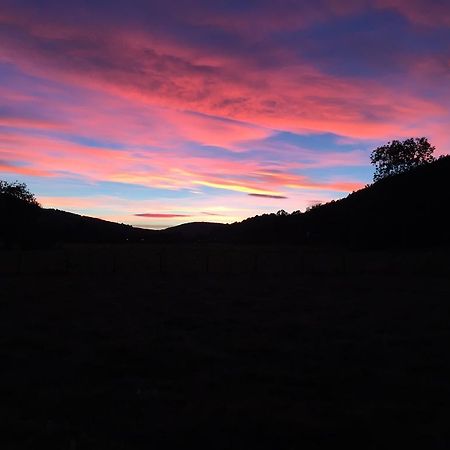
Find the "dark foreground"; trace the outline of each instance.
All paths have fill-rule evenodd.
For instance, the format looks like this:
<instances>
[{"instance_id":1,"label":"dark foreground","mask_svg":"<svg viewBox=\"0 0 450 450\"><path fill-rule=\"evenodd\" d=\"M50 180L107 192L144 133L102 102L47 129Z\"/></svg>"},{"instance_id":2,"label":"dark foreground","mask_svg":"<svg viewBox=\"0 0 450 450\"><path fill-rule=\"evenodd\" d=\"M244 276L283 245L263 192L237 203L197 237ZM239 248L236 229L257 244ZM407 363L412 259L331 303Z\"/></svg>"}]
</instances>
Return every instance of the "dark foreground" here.
<instances>
[{"instance_id":1,"label":"dark foreground","mask_svg":"<svg viewBox=\"0 0 450 450\"><path fill-rule=\"evenodd\" d=\"M1 275L0 325L1 329L0 418L0 448L5 449L156 449L160 448L271 449L330 448L340 444L359 449L410 448L442 449L450 447L450 283L447 277L365 274L268 276L221 274L129 276L97 274L12 275Z\"/></svg>"}]
</instances>

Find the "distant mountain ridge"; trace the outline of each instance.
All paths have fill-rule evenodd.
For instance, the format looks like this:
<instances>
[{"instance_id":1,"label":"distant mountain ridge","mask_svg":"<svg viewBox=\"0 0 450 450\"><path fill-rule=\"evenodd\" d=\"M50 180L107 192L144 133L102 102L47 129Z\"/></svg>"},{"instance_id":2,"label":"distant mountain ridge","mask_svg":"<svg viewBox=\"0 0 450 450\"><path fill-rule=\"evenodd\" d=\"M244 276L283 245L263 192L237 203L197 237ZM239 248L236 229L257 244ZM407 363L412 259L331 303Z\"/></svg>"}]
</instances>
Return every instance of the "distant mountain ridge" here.
<instances>
[{"instance_id":1,"label":"distant mountain ridge","mask_svg":"<svg viewBox=\"0 0 450 450\"><path fill-rule=\"evenodd\" d=\"M430 163L404 173L383 179L349 195L345 198L316 207L309 211L287 215L268 214L253 217L231 225L209 222L192 222L161 230L143 229L52 209L43 209L15 200L0 197L0 242L14 242L29 246L50 245L57 242L116 243L136 242L163 243L199 242L210 243L217 242L243 244L294 244L357 247L355 248L418 247L450 243L450 221L448 213L450 202L450 155Z\"/></svg>"}]
</instances>

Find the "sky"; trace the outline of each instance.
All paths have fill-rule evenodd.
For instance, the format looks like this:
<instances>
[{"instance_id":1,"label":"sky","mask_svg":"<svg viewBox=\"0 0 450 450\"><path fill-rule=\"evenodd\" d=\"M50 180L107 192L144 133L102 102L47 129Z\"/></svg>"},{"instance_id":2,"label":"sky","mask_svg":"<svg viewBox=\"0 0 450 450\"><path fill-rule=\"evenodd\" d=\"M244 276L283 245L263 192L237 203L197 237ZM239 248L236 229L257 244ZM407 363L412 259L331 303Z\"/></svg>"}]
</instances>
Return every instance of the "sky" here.
<instances>
[{"instance_id":1,"label":"sky","mask_svg":"<svg viewBox=\"0 0 450 450\"><path fill-rule=\"evenodd\" d=\"M446 0L276 0L156 0L0 0L0 179L25 182L43 206L148 228L162 228L192 221L234 222L258 214L305 209L313 204L341 198L373 181L369 157L371 150L393 139L426 136L436 148L436 155L450 153L450 2Z\"/></svg>"}]
</instances>

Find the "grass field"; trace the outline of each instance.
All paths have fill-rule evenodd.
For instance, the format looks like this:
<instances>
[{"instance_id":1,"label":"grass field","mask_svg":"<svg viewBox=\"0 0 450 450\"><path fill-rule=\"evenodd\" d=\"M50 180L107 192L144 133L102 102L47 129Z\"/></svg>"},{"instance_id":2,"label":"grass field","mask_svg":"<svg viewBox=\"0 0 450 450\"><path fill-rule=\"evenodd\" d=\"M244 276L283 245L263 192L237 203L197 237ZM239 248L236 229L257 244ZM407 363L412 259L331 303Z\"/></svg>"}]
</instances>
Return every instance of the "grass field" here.
<instances>
[{"instance_id":1,"label":"grass field","mask_svg":"<svg viewBox=\"0 0 450 450\"><path fill-rule=\"evenodd\" d=\"M371 274L311 274L295 275L265 274L141 274L106 273L0 274L1 289L0 312L1 342L0 402L1 449L149 449L153 448L276 449L326 448L340 444L359 449L409 448L441 449L450 447L450 324L450 285L448 276Z\"/></svg>"}]
</instances>

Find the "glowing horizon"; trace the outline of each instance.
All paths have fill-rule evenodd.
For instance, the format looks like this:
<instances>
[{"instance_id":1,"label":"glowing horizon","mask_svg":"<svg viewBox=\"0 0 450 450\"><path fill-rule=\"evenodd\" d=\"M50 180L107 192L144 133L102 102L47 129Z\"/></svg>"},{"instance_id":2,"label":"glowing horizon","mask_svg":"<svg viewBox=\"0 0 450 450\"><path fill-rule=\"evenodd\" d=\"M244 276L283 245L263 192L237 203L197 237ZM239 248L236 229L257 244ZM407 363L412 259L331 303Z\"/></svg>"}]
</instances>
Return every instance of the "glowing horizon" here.
<instances>
[{"instance_id":1,"label":"glowing horizon","mask_svg":"<svg viewBox=\"0 0 450 450\"><path fill-rule=\"evenodd\" d=\"M153 2L114 0L107 5L101 1L62 3L54 1L5 0L0 7L0 179L25 181L42 205L148 228L160 228L190 221L208 220L227 223L268 212L302 210L313 203L340 198L372 181L373 170L369 162L370 150L390 140L426 135L439 154L449 153L450 55L450 3L438 1L411 0L339 1L334 0L273 2L262 0L256 4L234 1Z\"/></svg>"}]
</instances>

